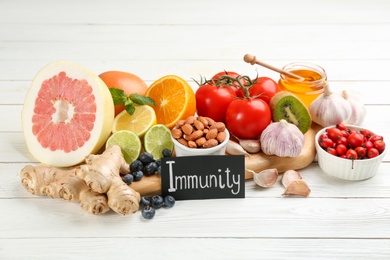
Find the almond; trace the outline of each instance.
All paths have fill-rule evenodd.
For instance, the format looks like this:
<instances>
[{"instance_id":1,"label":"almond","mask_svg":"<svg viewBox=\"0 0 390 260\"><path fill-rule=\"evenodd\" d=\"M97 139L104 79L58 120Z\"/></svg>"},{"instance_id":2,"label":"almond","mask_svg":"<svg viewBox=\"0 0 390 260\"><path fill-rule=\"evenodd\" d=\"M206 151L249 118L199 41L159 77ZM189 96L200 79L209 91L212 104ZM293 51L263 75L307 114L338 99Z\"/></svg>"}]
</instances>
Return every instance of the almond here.
<instances>
[{"instance_id":1,"label":"almond","mask_svg":"<svg viewBox=\"0 0 390 260\"><path fill-rule=\"evenodd\" d=\"M210 139L208 140L204 143L202 147L205 148L209 148L214 147L218 145L218 141L215 139Z\"/></svg>"},{"instance_id":2,"label":"almond","mask_svg":"<svg viewBox=\"0 0 390 260\"><path fill-rule=\"evenodd\" d=\"M184 134L188 136L192 134L193 130L193 127L189 124L188 123L184 124L181 128L181 130L182 130Z\"/></svg>"},{"instance_id":3,"label":"almond","mask_svg":"<svg viewBox=\"0 0 390 260\"><path fill-rule=\"evenodd\" d=\"M188 143L187 140L183 139L185 138L180 138L176 140L178 141L178 142L183 145L188 147Z\"/></svg>"},{"instance_id":4,"label":"almond","mask_svg":"<svg viewBox=\"0 0 390 260\"><path fill-rule=\"evenodd\" d=\"M208 119L207 121L206 117L199 116L197 119L199 121L203 123L204 127L207 127L208 125Z\"/></svg>"},{"instance_id":5,"label":"almond","mask_svg":"<svg viewBox=\"0 0 390 260\"><path fill-rule=\"evenodd\" d=\"M188 141L188 147L191 148L197 148L197 146L196 142L192 141Z\"/></svg>"},{"instance_id":6,"label":"almond","mask_svg":"<svg viewBox=\"0 0 390 260\"><path fill-rule=\"evenodd\" d=\"M193 125L196 129L200 130L204 130L205 126L202 122L196 119L196 121L195 119Z\"/></svg>"},{"instance_id":7,"label":"almond","mask_svg":"<svg viewBox=\"0 0 390 260\"><path fill-rule=\"evenodd\" d=\"M205 137L202 137L198 139L194 142L196 143L198 147L202 147L205 142L207 141Z\"/></svg>"},{"instance_id":8,"label":"almond","mask_svg":"<svg viewBox=\"0 0 390 260\"><path fill-rule=\"evenodd\" d=\"M188 140L190 141L194 141L202 137L203 135L203 131L201 130L198 130L194 131L189 137L188 135Z\"/></svg>"},{"instance_id":9,"label":"almond","mask_svg":"<svg viewBox=\"0 0 390 260\"><path fill-rule=\"evenodd\" d=\"M223 130L223 132L220 132L218 133L216 138L219 143L222 143L226 138L226 134Z\"/></svg>"},{"instance_id":10,"label":"almond","mask_svg":"<svg viewBox=\"0 0 390 260\"><path fill-rule=\"evenodd\" d=\"M183 135L183 133L181 129L179 129L175 128L171 130L172 137L176 139L181 138Z\"/></svg>"},{"instance_id":11,"label":"almond","mask_svg":"<svg viewBox=\"0 0 390 260\"><path fill-rule=\"evenodd\" d=\"M218 129L214 128L215 129L210 129L206 135L206 139L214 139L216 138L218 133Z\"/></svg>"},{"instance_id":12,"label":"almond","mask_svg":"<svg viewBox=\"0 0 390 260\"><path fill-rule=\"evenodd\" d=\"M196 117L194 116L189 116L186 120L186 124L192 125L196 119Z\"/></svg>"}]
</instances>

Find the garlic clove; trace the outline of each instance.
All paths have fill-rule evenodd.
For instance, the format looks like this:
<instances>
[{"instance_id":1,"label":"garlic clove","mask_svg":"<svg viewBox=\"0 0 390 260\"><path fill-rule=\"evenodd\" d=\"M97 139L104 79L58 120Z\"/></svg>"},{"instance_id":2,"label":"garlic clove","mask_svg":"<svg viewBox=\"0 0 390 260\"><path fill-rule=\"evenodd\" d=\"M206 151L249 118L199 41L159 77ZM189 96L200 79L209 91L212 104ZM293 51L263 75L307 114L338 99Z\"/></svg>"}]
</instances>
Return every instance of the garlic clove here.
<instances>
[{"instance_id":1,"label":"garlic clove","mask_svg":"<svg viewBox=\"0 0 390 260\"><path fill-rule=\"evenodd\" d=\"M351 115L347 122L348 124L355 125L361 125L365 118L366 114L366 109L363 102L357 97L353 95L352 95L345 90L341 91L341 96L347 101L348 101L351 107Z\"/></svg>"},{"instance_id":2,"label":"garlic clove","mask_svg":"<svg viewBox=\"0 0 390 260\"><path fill-rule=\"evenodd\" d=\"M257 173L253 171L251 171L253 174L253 178L255 182L258 186L266 188L271 186L275 184L278 178L278 170L275 168L271 169L268 169L261 171Z\"/></svg>"},{"instance_id":3,"label":"garlic clove","mask_svg":"<svg viewBox=\"0 0 390 260\"><path fill-rule=\"evenodd\" d=\"M303 180L302 180L299 179L292 182L287 186L283 195L292 195L303 196L307 197L310 195L311 191L307 183Z\"/></svg>"},{"instance_id":4,"label":"garlic clove","mask_svg":"<svg viewBox=\"0 0 390 260\"><path fill-rule=\"evenodd\" d=\"M246 151L244 150L242 146L235 142L229 139L226 148L226 153L227 153L231 155L244 155L250 157L250 154Z\"/></svg>"},{"instance_id":5,"label":"garlic clove","mask_svg":"<svg viewBox=\"0 0 390 260\"><path fill-rule=\"evenodd\" d=\"M311 191L307 183L303 180L301 175L298 171L292 170L287 170L283 175L282 179L282 183L285 188L283 195L295 195L308 197L311 192Z\"/></svg>"},{"instance_id":6,"label":"garlic clove","mask_svg":"<svg viewBox=\"0 0 390 260\"><path fill-rule=\"evenodd\" d=\"M302 178L301 174L297 171L293 170L287 170L283 175L282 179L282 183L284 187L286 187L292 182L298 179L302 179Z\"/></svg>"},{"instance_id":7,"label":"garlic clove","mask_svg":"<svg viewBox=\"0 0 390 260\"><path fill-rule=\"evenodd\" d=\"M242 139L235 136L233 137L238 140L239 145L241 145L243 149L249 153L256 153L261 151L260 139Z\"/></svg>"}]
</instances>

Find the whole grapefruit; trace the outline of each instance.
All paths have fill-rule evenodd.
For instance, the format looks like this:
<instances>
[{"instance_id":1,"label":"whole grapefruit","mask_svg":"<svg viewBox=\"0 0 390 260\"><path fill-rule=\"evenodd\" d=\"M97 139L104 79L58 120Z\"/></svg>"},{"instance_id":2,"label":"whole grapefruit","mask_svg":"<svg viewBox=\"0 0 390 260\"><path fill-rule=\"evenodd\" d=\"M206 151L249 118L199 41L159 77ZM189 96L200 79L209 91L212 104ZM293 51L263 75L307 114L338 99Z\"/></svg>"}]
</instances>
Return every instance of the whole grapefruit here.
<instances>
[{"instance_id":1,"label":"whole grapefruit","mask_svg":"<svg viewBox=\"0 0 390 260\"><path fill-rule=\"evenodd\" d=\"M107 71L100 74L99 77L104 81L108 88L116 88L124 90L127 96L134 93L138 94L143 95L145 94L148 87L146 83L138 76L128 72L120 71ZM125 105L115 105L115 116L125 109Z\"/></svg>"}]
</instances>

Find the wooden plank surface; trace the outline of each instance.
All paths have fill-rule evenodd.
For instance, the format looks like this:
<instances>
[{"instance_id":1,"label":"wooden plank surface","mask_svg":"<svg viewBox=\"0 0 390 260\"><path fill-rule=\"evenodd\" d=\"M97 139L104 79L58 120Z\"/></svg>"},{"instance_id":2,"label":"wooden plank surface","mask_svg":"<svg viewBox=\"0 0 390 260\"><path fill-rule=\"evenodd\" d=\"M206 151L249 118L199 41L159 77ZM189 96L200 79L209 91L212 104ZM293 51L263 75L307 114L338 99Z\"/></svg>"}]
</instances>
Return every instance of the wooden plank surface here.
<instances>
[{"instance_id":1,"label":"wooden plank surface","mask_svg":"<svg viewBox=\"0 0 390 260\"><path fill-rule=\"evenodd\" d=\"M280 178L274 186L264 190L248 179L245 184L246 199L231 199L178 201L174 208L158 210L155 218L150 221L144 220L139 212L129 216L121 216L111 212L101 216L90 215L81 210L78 204L50 198L34 196L26 191L20 183L18 173L25 165L37 163L26 148L20 118L25 95L33 78L40 68L54 60L67 59L81 64L98 74L111 69L129 71L143 78L148 85L165 74L175 74L184 78L196 90L196 81L202 76L209 77L222 70L232 70L252 76L259 74L276 79L280 76L273 71L243 63L242 58L245 53L250 53L277 67L281 67L290 62L307 61L321 65L327 72L330 85L337 92L346 89L355 93L366 103L367 117L362 125L390 139L390 100L388 96L390 59L390 0L337 0L319 1L301 0L185 1L127 1L123 0L95 1L2 0L0 4L0 202L0 259L116 259L125 258L144 259L152 257L156 259L208 258L213 259L388 259L390 255L390 153L386 154L376 176L368 180L352 182L339 180L324 174L315 161L300 171L312 192L308 198L284 197Z\"/></svg>"}]
</instances>

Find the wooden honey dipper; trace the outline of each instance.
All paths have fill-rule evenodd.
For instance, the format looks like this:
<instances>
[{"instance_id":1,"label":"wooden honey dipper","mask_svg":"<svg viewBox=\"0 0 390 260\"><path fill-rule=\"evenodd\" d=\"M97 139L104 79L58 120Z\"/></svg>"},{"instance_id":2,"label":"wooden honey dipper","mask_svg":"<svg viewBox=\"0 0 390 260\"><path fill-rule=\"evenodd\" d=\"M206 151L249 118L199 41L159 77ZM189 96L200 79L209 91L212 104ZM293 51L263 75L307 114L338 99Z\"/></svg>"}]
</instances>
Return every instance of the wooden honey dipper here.
<instances>
[{"instance_id":1,"label":"wooden honey dipper","mask_svg":"<svg viewBox=\"0 0 390 260\"><path fill-rule=\"evenodd\" d=\"M256 59L256 56L249 54L245 54L243 60L244 58L244 61L251 64L252 65L257 64L259 65L267 68L280 73L281 74L297 79L301 81L302 81L306 80L302 77L284 70L278 68L268 64Z\"/></svg>"}]
</instances>

